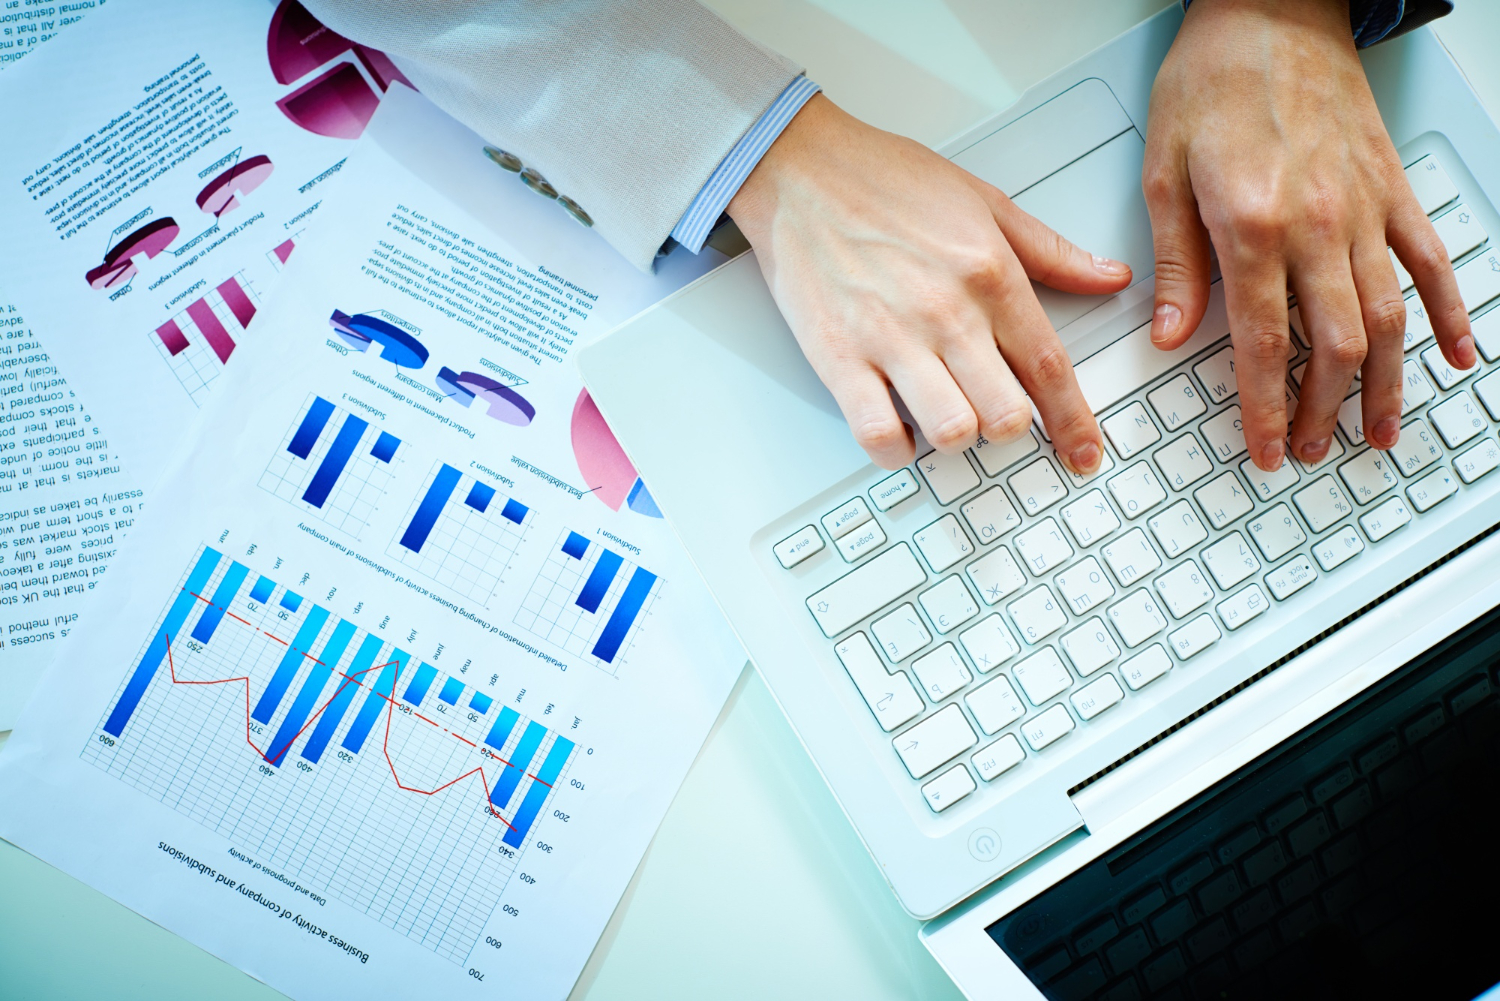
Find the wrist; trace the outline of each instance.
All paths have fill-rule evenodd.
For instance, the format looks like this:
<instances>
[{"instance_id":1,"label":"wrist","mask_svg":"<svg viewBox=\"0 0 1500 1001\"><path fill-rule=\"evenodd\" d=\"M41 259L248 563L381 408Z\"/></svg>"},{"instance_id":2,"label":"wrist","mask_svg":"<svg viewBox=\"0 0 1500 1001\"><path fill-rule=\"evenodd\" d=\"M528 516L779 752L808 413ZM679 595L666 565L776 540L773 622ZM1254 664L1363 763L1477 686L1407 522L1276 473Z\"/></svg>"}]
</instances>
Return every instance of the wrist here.
<instances>
[{"instance_id":1,"label":"wrist","mask_svg":"<svg viewBox=\"0 0 1500 1001\"><path fill-rule=\"evenodd\" d=\"M810 98L790 121L767 151L728 204L726 211L748 238L755 232L763 232L775 210L778 189L796 176L804 176L812 170L820 149L824 147L827 135L845 113L819 92Z\"/></svg>"}]
</instances>

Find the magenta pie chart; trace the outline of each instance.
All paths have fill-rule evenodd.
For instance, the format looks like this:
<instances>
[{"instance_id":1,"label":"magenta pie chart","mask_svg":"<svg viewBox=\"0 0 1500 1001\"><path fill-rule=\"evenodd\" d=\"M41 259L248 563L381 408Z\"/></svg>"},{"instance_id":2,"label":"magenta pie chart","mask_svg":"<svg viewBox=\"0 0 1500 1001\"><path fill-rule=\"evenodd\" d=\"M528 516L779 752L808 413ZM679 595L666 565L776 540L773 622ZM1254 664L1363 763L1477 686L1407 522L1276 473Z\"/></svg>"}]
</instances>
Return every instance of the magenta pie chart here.
<instances>
[{"instance_id":1,"label":"magenta pie chart","mask_svg":"<svg viewBox=\"0 0 1500 1001\"><path fill-rule=\"evenodd\" d=\"M619 511L623 505L638 514L660 518L662 514L588 392L584 389L576 400L571 422L571 441L577 463L585 481L585 487L591 489L594 495L613 510Z\"/></svg>"},{"instance_id":2,"label":"magenta pie chart","mask_svg":"<svg viewBox=\"0 0 1500 1001\"><path fill-rule=\"evenodd\" d=\"M267 156L255 155L233 165L208 182L195 199L200 210L217 217L238 207L239 203L237 196L248 194L260 186L273 172L274 166Z\"/></svg>"},{"instance_id":3,"label":"magenta pie chart","mask_svg":"<svg viewBox=\"0 0 1500 1001\"><path fill-rule=\"evenodd\" d=\"M92 288L99 289L114 288L127 282L139 272L133 260L142 255L150 259L164 251L176 238L180 231L178 224L169 216L146 223L126 236L106 254L101 265L87 272L85 277Z\"/></svg>"}]
</instances>

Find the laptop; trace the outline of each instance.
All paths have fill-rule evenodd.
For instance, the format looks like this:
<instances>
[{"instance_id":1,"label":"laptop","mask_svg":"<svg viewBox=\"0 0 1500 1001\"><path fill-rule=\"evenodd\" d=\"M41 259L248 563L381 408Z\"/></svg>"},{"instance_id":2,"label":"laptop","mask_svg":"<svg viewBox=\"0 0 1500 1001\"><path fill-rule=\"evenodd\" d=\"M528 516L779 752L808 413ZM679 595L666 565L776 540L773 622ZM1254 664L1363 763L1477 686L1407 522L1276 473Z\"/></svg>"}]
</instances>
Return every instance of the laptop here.
<instances>
[{"instance_id":1,"label":"laptop","mask_svg":"<svg viewBox=\"0 0 1500 1001\"><path fill-rule=\"evenodd\" d=\"M1107 457L1097 475L1074 477L1056 459L1040 422L1022 439L944 457L918 441L917 461L894 474L871 465L783 323L751 253L739 257L580 352L586 383L902 906L923 920L923 942L970 998L1252 997L1405 985L1426 970L1424 997L1473 997L1500 980L1500 959L1477 936L1495 892L1475 830L1494 811L1500 583L1500 307L1500 134L1435 36L1425 28L1364 53L1371 84L1415 191L1452 255L1483 363L1463 373L1444 364L1419 299L1409 298L1402 442L1387 454L1365 445L1353 395L1327 459L1263 474L1247 460L1221 286L1193 339L1169 354L1149 345L1153 259L1140 178L1150 88L1182 17L1174 6L1034 88L1015 106L942 150L1083 247L1130 263L1138 282L1110 298L1038 291L1105 431ZM1293 302L1287 395L1294 404L1309 349Z\"/></svg>"}]
</instances>

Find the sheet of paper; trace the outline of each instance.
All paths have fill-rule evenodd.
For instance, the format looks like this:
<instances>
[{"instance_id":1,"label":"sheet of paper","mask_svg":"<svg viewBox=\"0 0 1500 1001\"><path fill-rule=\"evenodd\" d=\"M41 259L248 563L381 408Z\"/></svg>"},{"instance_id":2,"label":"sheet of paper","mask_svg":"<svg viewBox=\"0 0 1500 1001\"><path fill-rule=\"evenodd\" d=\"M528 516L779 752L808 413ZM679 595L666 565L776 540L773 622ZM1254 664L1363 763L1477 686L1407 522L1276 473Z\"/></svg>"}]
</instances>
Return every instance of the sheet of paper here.
<instances>
[{"instance_id":1,"label":"sheet of paper","mask_svg":"<svg viewBox=\"0 0 1500 1001\"><path fill-rule=\"evenodd\" d=\"M6 139L0 146L0 218L7 220L0 252L0 728L8 729L63 636L78 623L83 597L108 566L148 488L211 387L252 332L246 330L384 90L398 75L385 57L328 34L296 2L132 0L102 9L87 1L77 4L28 4L0 12L0 60L29 56L0 75Z\"/></svg>"},{"instance_id":2,"label":"sheet of paper","mask_svg":"<svg viewBox=\"0 0 1500 1001\"><path fill-rule=\"evenodd\" d=\"M107 567L141 502L139 493L120 472L119 459L66 380L39 334L29 328L0 280L0 496L0 531L0 732L11 729L35 683L78 618L83 596ZM0 15L0 70L29 54L107 0L83 0L60 11L58 4L8 6ZM32 95L7 92L0 109L26 104ZM67 534L90 528L86 554L82 538Z\"/></svg>"},{"instance_id":3,"label":"sheet of paper","mask_svg":"<svg viewBox=\"0 0 1500 1001\"><path fill-rule=\"evenodd\" d=\"M97 593L90 628L76 632L0 755L0 834L295 998L454 996L558 999L567 995L743 664L743 654L568 362L574 344L681 286L723 257L672 257L655 277L636 273L600 240L485 157L482 141L410 91L395 87L345 171L346 179L195 433L193 444L163 479L130 547Z\"/></svg>"}]
</instances>

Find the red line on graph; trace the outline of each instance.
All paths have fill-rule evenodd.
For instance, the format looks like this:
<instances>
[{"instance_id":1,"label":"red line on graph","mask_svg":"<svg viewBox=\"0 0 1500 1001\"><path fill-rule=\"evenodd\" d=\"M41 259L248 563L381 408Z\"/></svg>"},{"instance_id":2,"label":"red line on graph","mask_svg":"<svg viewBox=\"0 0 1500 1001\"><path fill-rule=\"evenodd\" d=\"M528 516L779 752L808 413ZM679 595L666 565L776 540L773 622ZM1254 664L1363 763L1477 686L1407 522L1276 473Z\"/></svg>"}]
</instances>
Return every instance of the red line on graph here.
<instances>
[{"instance_id":1,"label":"red line on graph","mask_svg":"<svg viewBox=\"0 0 1500 1001\"><path fill-rule=\"evenodd\" d=\"M536 774L527 773L530 778L536 781L541 783L551 789L552 784L540 779Z\"/></svg>"},{"instance_id":2,"label":"red line on graph","mask_svg":"<svg viewBox=\"0 0 1500 1001\"><path fill-rule=\"evenodd\" d=\"M225 613L227 616L248 626L253 625L246 620L238 616L234 613L226 610Z\"/></svg>"},{"instance_id":3,"label":"red line on graph","mask_svg":"<svg viewBox=\"0 0 1500 1001\"><path fill-rule=\"evenodd\" d=\"M171 683L175 685L216 685L243 681L245 688L246 743L263 759L279 766L279 760L349 684L363 687L357 677L397 663L397 676L392 685L393 692L399 679L400 665L394 660L359 671L354 675L338 672L345 680L338 690L313 712L304 724L272 759L253 742L251 734L250 680L248 676L199 680L181 680L176 677L171 637L164 634ZM478 766L430 790L404 784L389 753L390 726L397 703L389 694L377 693L387 702L386 727L382 742L382 752L398 789L423 795L434 795L472 776L477 775L484 794L485 808L510 829L515 829L495 808L490 799L491 791L483 766ZM411 714L472 747L479 746L418 713ZM512 763L491 751L481 749L491 757L510 768ZM259 628L259 631L287 647L287 642ZM257 627L230 613L225 613L253 629ZM303 652L303 657L319 664L324 663ZM212 607L212 603L193 592L188 592ZM542 781L534 775L528 775L535 781ZM550 789L551 783L542 783Z\"/></svg>"}]
</instances>

